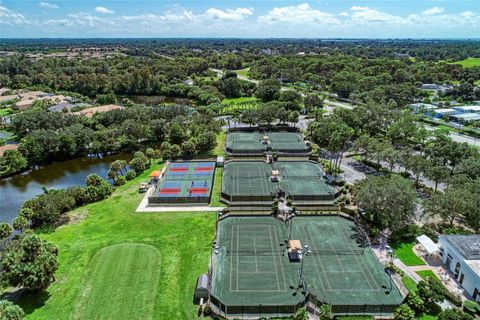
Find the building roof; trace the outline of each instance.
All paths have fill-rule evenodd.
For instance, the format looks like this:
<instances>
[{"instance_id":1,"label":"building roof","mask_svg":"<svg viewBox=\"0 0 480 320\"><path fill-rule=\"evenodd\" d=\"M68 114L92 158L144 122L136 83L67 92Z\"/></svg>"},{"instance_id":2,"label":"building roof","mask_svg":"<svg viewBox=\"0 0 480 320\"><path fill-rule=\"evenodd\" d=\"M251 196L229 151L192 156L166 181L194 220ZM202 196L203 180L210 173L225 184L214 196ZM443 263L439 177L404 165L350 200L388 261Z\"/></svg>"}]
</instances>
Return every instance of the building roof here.
<instances>
[{"instance_id":1,"label":"building roof","mask_svg":"<svg viewBox=\"0 0 480 320\"><path fill-rule=\"evenodd\" d=\"M18 146L17 144L6 144L8 145L0 146L0 157L4 155L5 151L10 150L15 150L19 147Z\"/></svg>"},{"instance_id":2,"label":"building roof","mask_svg":"<svg viewBox=\"0 0 480 320\"><path fill-rule=\"evenodd\" d=\"M450 108L441 108L439 109L435 109L434 112L440 114L445 114L458 112L454 109Z\"/></svg>"},{"instance_id":3,"label":"building roof","mask_svg":"<svg viewBox=\"0 0 480 320\"><path fill-rule=\"evenodd\" d=\"M478 113L463 113L459 114L451 115L452 118L464 120L480 120L480 114Z\"/></svg>"},{"instance_id":4,"label":"building roof","mask_svg":"<svg viewBox=\"0 0 480 320\"><path fill-rule=\"evenodd\" d=\"M84 115L84 116L88 117L92 117L93 115L94 114L100 112L106 112L119 109L124 109L124 107L116 105L110 104L111 105L106 105L95 107L85 109L78 112L74 112L74 114Z\"/></svg>"},{"instance_id":5,"label":"building roof","mask_svg":"<svg viewBox=\"0 0 480 320\"><path fill-rule=\"evenodd\" d=\"M480 260L480 233L475 235L443 235L441 236L467 260Z\"/></svg>"},{"instance_id":6,"label":"building roof","mask_svg":"<svg viewBox=\"0 0 480 320\"><path fill-rule=\"evenodd\" d=\"M64 108L66 108L70 111L72 108L79 107L90 107L93 105L86 103L77 103L75 104L67 102L61 102L61 103L51 106L48 109L53 112L53 111L58 112L62 112Z\"/></svg>"},{"instance_id":7,"label":"building roof","mask_svg":"<svg viewBox=\"0 0 480 320\"><path fill-rule=\"evenodd\" d=\"M416 108L421 109L419 108L428 109L434 109L438 107L432 104L422 103L414 103L409 105L413 108Z\"/></svg>"},{"instance_id":8,"label":"building roof","mask_svg":"<svg viewBox=\"0 0 480 320\"><path fill-rule=\"evenodd\" d=\"M453 108L457 110L464 111L476 112L480 111L480 105L470 105L468 106L461 106L455 107Z\"/></svg>"},{"instance_id":9,"label":"building roof","mask_svg":"<svg viewBox=\"0 0 480 320\"><path fill-rule=\"evenodd\" d=\"M439 249L437 245L427 236L426 235L422 235L416 238L416 239L424 248L427 252L428 254L432 254L438 251Z\"/></svg>"}]
</instances>

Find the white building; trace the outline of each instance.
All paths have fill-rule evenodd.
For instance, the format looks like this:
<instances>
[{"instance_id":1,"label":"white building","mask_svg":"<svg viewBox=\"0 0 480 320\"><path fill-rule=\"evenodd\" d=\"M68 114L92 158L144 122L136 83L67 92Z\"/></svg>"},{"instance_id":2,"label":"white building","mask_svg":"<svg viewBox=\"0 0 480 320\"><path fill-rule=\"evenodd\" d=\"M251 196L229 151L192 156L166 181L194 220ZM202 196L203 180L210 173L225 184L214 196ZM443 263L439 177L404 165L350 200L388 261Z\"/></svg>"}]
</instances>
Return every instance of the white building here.
<instances>
[{"instance_id":1,"label":"white building","mask_svg":"<svg viewBox=\"0 0 480 320\"><path fill-rule=\"evenodd\" d=\"M480 234L478 235L443 235L439 237L440 256L447 269L451 272L456 280L463 288L467 294L471 296L473 300L480 302Z\"/></svg>"}]
</instances>

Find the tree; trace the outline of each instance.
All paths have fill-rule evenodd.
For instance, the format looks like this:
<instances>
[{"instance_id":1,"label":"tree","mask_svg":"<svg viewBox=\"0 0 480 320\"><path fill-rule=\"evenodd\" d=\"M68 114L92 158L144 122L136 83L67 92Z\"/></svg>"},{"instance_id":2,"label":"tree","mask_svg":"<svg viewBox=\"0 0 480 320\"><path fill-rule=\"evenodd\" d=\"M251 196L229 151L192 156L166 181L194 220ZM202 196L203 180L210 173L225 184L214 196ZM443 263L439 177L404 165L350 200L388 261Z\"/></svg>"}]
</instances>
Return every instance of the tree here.
<instances>
[{"instance_id":1,"label":"tree","mask_svg":"<svg viewBox=\"0 0 480 320\"><path fill-rule=\"evenodd\" d=\"M20 238L7 248L1 258L2 274L2 280L14 287L23 287L33 291L38 291L46 289L54 279L54 274L57 269L58 263L58 248L51 243L33 234L29 234Z\"/></svg>"},{"instance_id":2,"label":"tree","mask_svg":"<svg viewBox=\"0 0 480 320\"><path fill-rule=\"evenodd\" d=\"M134 156L132 160L129 164L131 168L137 172L142 172L147 168L151 166L151 162L149 158L142 152L138 151L134 153Z\"/></svg>"},{"instance_id":3,"label":"tree","mask_svg":"<svg viewBox=\"0 0 480 320\"><path fill-rule=\"evenodd\" d=\"M132 169L128 171L127 172L125 176L126 180L129 181L134 179L137 175L135 170Z\"/></svg>"},{"instance_id":4,"label":"tree","mask_svg":"<svg viewBox=\"0 0 480 320\"><path fill-rule=\"evenodd\" d=\"M438 320L471 320L475 319L471 315L467 314L460 310L455 308L450 309L442 310L438 315Z\"/></svg>"},{"instance_id":5,"label":"tree","mask_svg":"<svg viewBox=\"0 0 480 320\"><path fill-rule=\"evenodd\" d=\"M421 176L427 169L429 162L423 157L424 156L412 154L414 155L409 155L405 154L404 165L406 169L411 171L413 174L415 178L415 184L418 185L419 180Z\"/></svg>"},{"instance_id":6,"label":"tree","mask_svg":"<svg viewBox=\"0 0 480 320\"><path fill-rule=\"evenodd\" d=\"M27 219L23 216L19 215L13 220L12 224L14 229L21 232L28 228L29 224Z\"/></svg>"},{"instance_id":7,"label":"tree","mask_svg":"<svg viewBox=\"0 0 480 320\"><path fill-rule=\"evenodd\" d=\"M171 146L169 142L165 141L161 144L160 148L160 152L162 156L163 160L167 160L172 159Z\"/></svg>"},{"instance_id":8,"label":"tree","mask_svg":"<svg viewBox=\"0 0 480 320\"><path fill-rule=\"evenodd\" d=\"M425 303L416 292L417 291L410 291L410 292L407 297L407 303L416 313L420 313L424 311L425 309Z\"/></svg>"},{"instance_id":9,"label":"tree","mask_svg":"<svg viewBox=\"0 0 480 320\"><path fill-rule=\"evenodd\" d=\"M0 224L0 240L2 240L2 241L7 239L11 236L13 231L11 227L8 223L4 222L3 222L1 223Z\"/></svg>"},{"instance_id":10,"label":"tree","mask_svg":"<svg viewBox=\"0 0 480 320\"><path fill-rule=\"evenodd\" d=\"M440 302L444 300L444 288L442 283L438 280L432 277L428 277L426 281L424 280L420 281L417 286L418 290L418 294L421 299L428 303Z\"/></svg>"},{"instance_id":11,"label":"tree","mask_svg":"<svg viewBox=\"0 0 480 320\"><path fill-rule=\"evenodd\" d=\"M425 173L426 177L434 182L435 185L434 190L436 193L438 186L438 184L446 180L448 176L450 171L444 166L442 165L434 165L428 167Z\"/></svg>"},{"instance_id":12,"label":"tree","mask_svg":"<svg viewBox=\"0 0 480 320\"><path fill-rule=\"evenodd\" d=\"M445 220L447 220L451 228L455 220L460 217L465 216L469 213L470 209L470 205L466 202L469 200L465 198L466 190L456 187L449 187L442 193L435 193L432 197L425 201L425 205L424 206L425 212L432 216L438 216Z\"/></svg>"},{"instance_id":13,"label":"tree","mask_svg":"<svg viewBox=\"0 0 480 320\"><path fill-rule=\"evenodd\" d=\"M257 87L255 91L255 96L261 100L265 102L273 101L280 91L281 85L279 82L273 79L269 79L269 80L262 81Z\"/></svg>"},{"instance_id":14,"label":"tree","mask_svg":"<svg viewBox=\"0 0 480 320\"><path fill-rule=\"evenodd\" d=\"M406 304L402 304L395 310L394 317L395 320L415 320L415 312Z\"/></svg>"},{"instance_id":15,"label":"tree","mask_svg":"<svg viewBox=\"0 0 480 320\"><path fill-rule=\"evenodd\" d=\"M25 314L23 310L17 305L16 305L9 301L5 300L0 300L0 319L5 320L23 320L25 316Z\"/></svg>"},{"instance_id":16,"label":"tree","mask_svg":"<svg viewBox=\"0 0 480 320\"><path fill-rule=\"evenodd\" d=\"M151 164L152 159L156 158L155 157L155 151L151 148L147 148L145 152L145 156L147 157Z\"/></svg>"},{"instance_id":17,"label":"tree","mask_svg":"<svg viewBox=\"0 0 480 320\"><path fill-rule=\"evenodd\" d=\"M26 168L27 168L28 164L27 159L17 150L6 150L2 158L3 160L2 166L6 168L5 172L9 173L13 173L18 172Z\"/></svg>"},{"instance_id":18,"label":"tree","mask_svg":"<svg viewBox=\"0 0 480 320\"><path fill-rule=\"evenodd\" d=\"M319 315L321 320L333 320L334 318L334 316L331 305L327 304L323 304L320 308L319 311Z\"/></svg>"},{"instance_id":19,"label":"tree","mask_svg":"<svg viewBox=\"0 0 480 320\"><path fill-rule=\"evenodd\" d=\"M400 229L410 221L415 212L417 196L412 182L400 176L394 175L388 177L384 176L380 177L374 176L370 176L356 185L355 196L359 207L365 209L368 218L381 229L389 229L393 231Z\"/></svg>"},{"instance_id":20,"label":"tree","mask_svg":"<svg viewBox=\"0 0 480 320\"><path fill-rule=\"evenodd\" d=\"M294 320L307 320L309 319L307 310L305 309L307 308L301 308L297 310L297 311L293 317Z\"/></svg>"},{"instance_id":21,"label":"tree","mask_svg":"<svg viewBox=\"0 0 480 320\"><path fill-rule=\"evenodd\" d=\"M295 126L299 119L300 114L299 113L299 112L295 110L288 113L288 122L295 124L293 125Z\"/></svg>"},{"instance_id":22,"label":"tree","mask_svg":"<svg viewBox=\"0 0 480 320\"><path fill-rule=\"evenodd\" d=\"M196 149L195 144L192 140L188 140L188 141L183 142L181 146L182 150L184 156L189 157L193 157L196 153Z\"/></svg>"},{"instance_id":23,"label":"tree","mask_svg":"<svg viewBox=\"0 0 480 320\"><path fill-rule=\"evenodd\" d=\"M173 123L170 127L169 134L170 142L174 144L180 144L185 140L186 136L186 134L183 128L177 123Z\"/></svg>"},{"instance_id":24,"label":"tree","mask_svg":"<svg viewBox=\"0 0 480 320\"><path fill-rule=\"evenodd\" d=\"M314 110L323 108L323 101L321 97L320 99L320 96L316 94L307 94L305 98L304 99L304 104L306 111L310 113L311 112Z\"/></svg>"}]
</instances>

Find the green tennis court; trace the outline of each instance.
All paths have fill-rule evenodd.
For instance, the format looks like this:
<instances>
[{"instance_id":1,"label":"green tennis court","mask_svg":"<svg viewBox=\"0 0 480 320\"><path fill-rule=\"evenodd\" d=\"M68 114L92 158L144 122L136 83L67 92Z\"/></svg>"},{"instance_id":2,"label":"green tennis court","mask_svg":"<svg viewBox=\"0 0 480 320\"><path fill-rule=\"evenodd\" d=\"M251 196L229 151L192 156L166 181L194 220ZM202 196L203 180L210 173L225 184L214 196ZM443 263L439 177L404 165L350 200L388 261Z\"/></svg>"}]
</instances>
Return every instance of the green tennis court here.
<instances>
[{"instance_id":1,"label":"green tennis court","mask_svg":"<svg viewBox=\"0 0 480 320\"><path fill-rule=\"evenodd\" d=\"M401 295L370 248L361 248L352 237L355 232L352 228L354 222L338 216L299 216L293 219L292 228L292 239L300 240L302 246L307 245L311 253L304 257L304 277L307 289L298 290L300 263L290 261L287 254L288 227L285 223L272 217L253 217L238 216L222 219L219 223L217 233L218 253L214 253L212 259L213 272L211 293L213 297L212 301L221 307L228 314L259 313L287 313L306 300L308 296L332 305L336 313L355 314L366 312L372 314L391 313L403 300Z\"/></svg>"},{"instance_id":2,"label":"green tennis court","mask_svg":"<svg viewBox=\"0 0 480 320\"><path fill-rule=\"evenodd\" d=\"M227 135L226 146L226 150L231 153L262 153L268 150L284 153L306 153L310 150L305 143L302 136L300 134L292 132L232 132ZM263 138L267 138L265 142Z\"/></svg>"},{"instance_id":3,"label":"green tennis court","mask_svg":"<svg viewBox=\"0 0 480 320\"><path fill-rule=\"evenodd\" d=\"M268 197L280 190L295 198L325 200L333 200L335 191L324 179L322 169L318 163L307 161L281 161L270 164L260 161L233 161L225 164L222 188L222 192L227 196L263 196ZM272 171L278 171L279 175L279 181L273 183L271 179Z\"/></svg>"}]
</instances>

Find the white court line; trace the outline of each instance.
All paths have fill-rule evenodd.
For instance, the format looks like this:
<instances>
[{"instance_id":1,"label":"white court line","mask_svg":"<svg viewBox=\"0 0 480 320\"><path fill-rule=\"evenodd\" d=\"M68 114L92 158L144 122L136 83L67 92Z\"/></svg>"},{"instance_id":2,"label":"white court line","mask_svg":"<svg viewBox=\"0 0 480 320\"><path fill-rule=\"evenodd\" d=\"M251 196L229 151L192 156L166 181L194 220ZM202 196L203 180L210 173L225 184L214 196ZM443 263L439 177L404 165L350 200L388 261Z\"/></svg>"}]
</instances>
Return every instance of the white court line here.
<instances>
[{"instance_id":1,"label":"white court line","mask_svg":"<svg viewBox=\"0 0 480 320\"><path fill-rule=\"evenodd\" d=\"M283 267L282 259L281 257L279 258L281 263L280 262L280 267L282 274L282 276L284 284L284 291L288 290L287 289L287 286L284 272ZM275 240L277 244L279 243L278 238L277 228L274 228L274 232Z\"/></svg>"}]
</instances>

